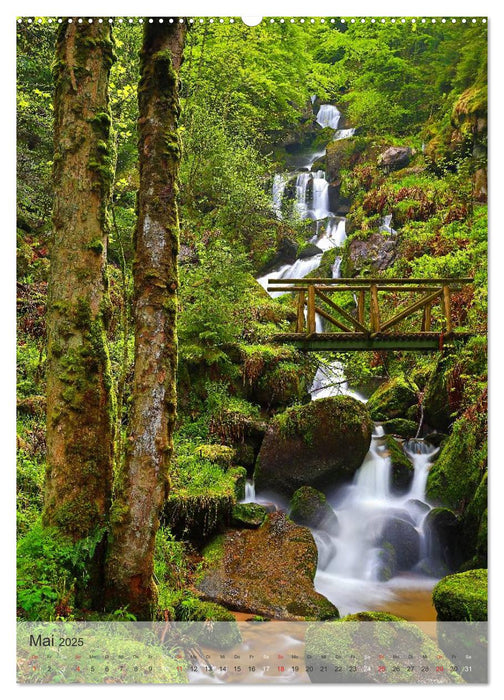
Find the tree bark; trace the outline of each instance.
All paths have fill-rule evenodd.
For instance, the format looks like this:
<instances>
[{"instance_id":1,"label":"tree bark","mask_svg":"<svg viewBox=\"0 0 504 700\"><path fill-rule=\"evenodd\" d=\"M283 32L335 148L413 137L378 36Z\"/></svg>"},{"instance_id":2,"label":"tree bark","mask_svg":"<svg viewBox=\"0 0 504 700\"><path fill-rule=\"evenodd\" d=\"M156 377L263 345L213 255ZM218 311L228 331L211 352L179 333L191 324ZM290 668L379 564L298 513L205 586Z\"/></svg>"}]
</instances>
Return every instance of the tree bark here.
<instances>
[{"instance_id":1,"label":"tree bark","mask_svg":"<svg viewBox=\"0 0 504 700\"><path fill-rule=\"evenodd\" d=\"M168 468L173 449L172 437L176 416L176 388L177 342L176 329L178 277L177 264L179 226L176 199L180 152L177 124L179 111L178 72L182 59L185 24L173 22L145 24L138 95L139 105L139 157L140 177L137 224L135 234L134 291L135 358L131 413L124 464L121 469L112 514L112 537L107 568L109 606L124 605L139 618L150 618L156 596L156 588L152 578L155 538L159 525L159 512L170 488Z\"/></svg>"},{"instance_id":2,"label":"tree bark","mask_svg":"<svg viewBox=\"0 0 504 700\"><path fill-rule=\"evenodd\" d=\"M53 232L47 308L48 355L47 382L47 466L44 524L55 526L75 540L83 538L106 526L111 498L113 467L113 402L111 392L111 380L105 333L108 305L106 277L106 258L108 223L107 208L111 192L112 170L108 84L110 68L114 59L111 29L108 23L77 23L77 17L71 22L62 24L57 41L54 71L55 83L54 112L54 191Z\"/></svg>"}]
</instances>

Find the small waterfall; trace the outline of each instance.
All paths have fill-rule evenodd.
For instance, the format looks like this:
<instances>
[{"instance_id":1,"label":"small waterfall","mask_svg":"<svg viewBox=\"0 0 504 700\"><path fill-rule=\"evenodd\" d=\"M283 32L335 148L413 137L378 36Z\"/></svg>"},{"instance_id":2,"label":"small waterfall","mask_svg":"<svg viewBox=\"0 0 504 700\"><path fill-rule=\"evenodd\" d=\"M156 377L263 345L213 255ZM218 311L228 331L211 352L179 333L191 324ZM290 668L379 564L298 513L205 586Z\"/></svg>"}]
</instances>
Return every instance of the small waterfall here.
<instances>
[{"instance_id":1,"label":"small waterfall","mask_svg":"<svg viewBox=\"0 0 504 700\"><path fill-rule=\"evenodd\" d=\"M311 210L312 218L316 220L327 218L330 214L329 207L329 185L325 177L324 171L320 170L313 174L313 179L312 183L313 189L313 198Z\"/></svg>"},{"instance_id":2,"label":"small waterfall","mask_svg":"<svg viewBox=\"0 0 504 700\"><path fill-rule=\"evenodd\" d=\"M308 210L307 199L307 194L308 184L311 179L311 173L307 172L300 172L296 179L296 189L295 210L302 219L306 218Z\"/></svg>"},{"instance_id":3,"label":"small waterfall","mask_svg":"<svg viewBox=\"0 0 504 700\"><path fill-rule=\"evenodd\" d=\"M334 105L326 104L321 105L317 114L316 120L318 124L322 127L329 127L337 131L341 114L337 108Z\"/></svg>"},{"instance_id":4,"label":"small waterfall","mask_svg":"<svg viewBox=\"0 0 504 700\"><path fill-rule=\"evenodd\" d=\"M391 227L392 219L392 214L387 214L389 215L384 216L379 230L382 232L386 232L389 233L394 234L397 232Z\"/></svg>"},{"instance_id":5,"label":"small waterfall","mask_svg":"<svg viewBox=\"0 0 504 700\"><path fill-rule=\"evenodd\" d=\"M337 130L334 136L334 141L352 137L355 133L356 129L354 128L347 128L349 129L345 129Z\"/></svg>"},{"instance_id":6,"label":"small waterfall","mask_svg":"<svg viewBox=\"0 0 504 700\"><path fill-rule=\"evenodd\" d=\"M345 217L340 219L331 221L328 226L327 235L333 243L333 247L339 247L343 245L347 237L346 234L346 221Z\"/></svg>"},{"instance_id":7,"label":"small waterfall","mask_svg":"<svg viewBox=\"0 0 504 700\"><path fill-rule=\"evenodd\" d=\"M272 205L278 219L282 219L282 213L281 208L283 196L288 179L286 175L278 173L274 175L272 191Z\"/></svg>"},{"instance_id":8,"label":"small waterfall","mask_svg":"<svg viewBox=\"0 0 504 700\"><path fill-rule=\"evenodd\" d=\"M256 497L255 486L253 481L247 479L245 487L245 498L240 502L245 503L251 503L256 502Z\"/></svg>"}]
</instances>

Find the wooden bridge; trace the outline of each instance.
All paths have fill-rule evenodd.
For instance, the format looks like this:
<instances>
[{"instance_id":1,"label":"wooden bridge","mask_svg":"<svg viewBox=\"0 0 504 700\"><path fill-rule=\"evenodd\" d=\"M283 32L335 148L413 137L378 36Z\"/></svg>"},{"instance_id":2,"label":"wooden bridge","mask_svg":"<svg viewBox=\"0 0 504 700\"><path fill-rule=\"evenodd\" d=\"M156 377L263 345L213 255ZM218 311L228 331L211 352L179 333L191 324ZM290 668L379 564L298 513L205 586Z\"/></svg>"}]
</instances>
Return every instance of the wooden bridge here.
<instances>
[{"instance_id":1,"label":"wooden bridge","mask_svg":"<svg viewBox=\"0 0 504 700\"><path fill-rule=\"evenodd\" d=\"M313 351L328 350L346 351L393 350L435 351L457 339L466 340L471 334L453 331L451 297L452 293L473 282L470 278L410 279L398 278L387 279L379 278L305 278L282 280L268 279L268 291L297 293L297 312L296 333L275 334L274 341L292 344L300 349ZM345 308L333 299L338 293L341 298L344 292L352 292L356 311L348 312L348 299ZM316 332L317 315L336 328L335 332ZM389 309L392 303L396 311L388 319L383 318L385 298ZM420 327L418 332L411 332L411 317L421 314L417 322ZM409 322L407 332L401 331L400 324L408 318ZM435 306L440 306L440 313L431 313Z\"/></svg>"}]
</instances>

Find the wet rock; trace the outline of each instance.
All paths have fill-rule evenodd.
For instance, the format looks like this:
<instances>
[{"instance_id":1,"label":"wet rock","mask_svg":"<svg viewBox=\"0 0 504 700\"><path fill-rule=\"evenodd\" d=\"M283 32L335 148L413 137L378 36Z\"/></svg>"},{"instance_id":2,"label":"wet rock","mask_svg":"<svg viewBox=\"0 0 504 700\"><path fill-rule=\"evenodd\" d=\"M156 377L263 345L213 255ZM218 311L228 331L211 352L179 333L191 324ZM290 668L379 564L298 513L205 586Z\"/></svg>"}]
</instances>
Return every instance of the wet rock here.
<instances>
[{"instance_id":1,"label":"wet rock","mask_svg":"<svg viewBox=\"0 0 504 700\"><path fill-rule=\"evenodd\" d=\"M298 247L297 244L288 238L284 237L280 242L276 253L261 270L259 270L258 276L261 276L283 265L290 265L294 263L297 257L297 251Z\"/></svg>"},{"instance_id":2,"label":"wet rock","mask_svg":"<svg viewBox=\"0 0 504 700\"><path fill-rule=\"evenodd\" d=\"M281 513L269 514L260 529L230 530L213 542L204 552L205 558L202 572L196 583L198 589L205 599L213 601L230 609L243 611L273 619L296 620L308 619L315 620L335 619L339 616L337 609L323 596L314 590L313 581L317 566L317 549L313 538L308 528L298 526Z\"/></svg>"},{"instance_id":3,"label":"wet rock","mask_svg":"<svg viewBox=\"0 0 504 700\"><path fill-rule=\"evenodd\" d=\"M297 490L293 495L291 500L289 516L297 524L328 531L336 534L338 527L338 520L334 511L328 503L324 494L309 486L304 486Z\"/></svg>"},{"instance_id":4,"label":"wet rock","mask_svg":"<svg viewBox=\"0 0 504 700\"><path fill-rule=\"evenodd\" d=\"M396 553L395 549L388 541L380 550L378 554L379 566L378 565L377 577L379 581L388 581L393 577L397 570L397 566Z\"/></svg>"},{"instance_id":5,"label":"wet rock","mask_svg":"<svg viewBox=\"0 0 504 700\"><path fill-rule=\"evenodd\" d=\"M398 570L409 570L418 562L420 554L420 538L419 534L413 525L405 520L397 518L390 518L386 523L376 542L378 546L385 547L387 544L392 546L395 552Z\"/></svg>"},{"instance_id":6,"label":"wet rock","mask_svg":"<svg viewBox=\"0 0 504 700\"><path fill-rule=\"evenodd\" d=\"M424 413L424 421L430 427L442 432L447 432L454 419L452 417L452 410L450 407L449 396L444 369L445 369L443 359L432 374L426 386L422 402Z\"/></svg>"},{"instance_id":7,"label":"wet rock","mask_svg":"<svg viewBox=\"0 0 504 700\"><path fill-rule=\"evenodd\" d=\"M418 401L416 385L409 381L403 377L394 377L380 386L372 395L367 404L368 409L373 420L384 421L394 418L402 417L407 411L409 407L416 405Z\"/></svg>"},{"instance_id":8,"label":"wet rock","mask_svg":"<svg viewBox=\"0 0 504 700\"><path fill-rule=\"evenodd\" d=\"M234 482L234 488L236 499L239 501L244 499L245 497L247 474L246 468L240 466L239 467L235 467L229 470L229 473Z\"/></svg>"},{"instance_id":9,"label":"wet rock","mask_svg":"<svg viewBox=\"0 0 504 700\"><path fill-rule=\"evenodd\" d=\"M255 473L256 488L260 491L270 491L290 497L300 486L311 486L320 490L331 487L346 480L350 480L362 463L371 442L372 423L364 404L348 396L339 396L314 400L308 404L290 408L275 417L271 422L258 455Z\"/></svg>"},{"instance_id":10,"label":"wet rock","mask_svg":"<svg viewBox=\"0 0 504 700\"><path fill-rule=\"evenodd\" d=\"M364 273L375 273L386 269L391 266L396 257L397 244L396 239L382 233L376 232L365 238L359 237L358 234L350 239L345 248L342 263L342 271L344 277L353 277L358 276ZM350 234L351 229L347 230Z\"/></svg>"},{"instance_id":11,"label":"wet rock","mask_svg":"<svg viewBox=\"0 0 504 700\"><path fill-rule=\"evenodd\" d=\"M323 250L319 248L314 244L310 243L307 243L300 248L298 252L298 258L302 259L311 257L322 254Z\"/></svg>"},{"instance_id":12,"label":"wet rock","mask_svg":"<svg viewBox=\"0 0 504 700\"><path fill-rule=\"evenodd\" d=\"M232 511L231 524L233 527L242 528L257 528L261 526L267 514L267 511L265 507L259 504L253 503L241 503L236 505L235 505Z\"/></svg>"},{"instance_id":13,"label":"wet rock","mask_svg":"<svg viewBox=\"0 0 504 700\"><path fill-rule=\"evenodd\" d=\"M399 494L406 493L409 489L413 480L414 474L414 469L413 465L406 455L401 447L395 439L388 434L385 438L385 443L388 455L391 461L391 489L393 493Z\"/></svg>"},{"instance_id":14,"label":"wet rock","mask_svg":"<svg viewBox=\"0 0 504 700\"><path fill-rule=\"evenodd\" d=\"M418 426L416 422L408 420L404 418L396 418L385 421L382 426L387 434L392 434L407 439L415 436L417 431Z\"/></svg>"},{"instance_id":15,"label":"wet rock","mask_svg":"<svg viewBox=\"0 0 504 700\"><path fill-rule=\"evenodd\" d=\"M453 571L462 563L463 557L460 546L460 539L462 534L460 521L453 511L447 508L434 508L428 514L425 521L425 528L429 543L429 556L435 561L439 561Z\"/></svg>"},{"instance_id":16,"label":"wet rock","mask_svg":"<svg viewBox=\"0 0 504 700\"><path fill-rule=\"evenodd\" d=\"M433 602L437 612L437 618L441 621L487 621L488 592L487 569L478 569L448 576L442 579L433 590Z\"/></svg>"},{"instance_id":17,"label":"wet rock","mask_svg":"<svg viewBox=\"0 0 504 700\"><path fill-rule=\"evenodd\" d=\"M378 158L378 165L388 171L397 170L408 166L410 162L412 154L411 148L398 146L393 146L386 149Z\"/></svg>"}]
</instances>

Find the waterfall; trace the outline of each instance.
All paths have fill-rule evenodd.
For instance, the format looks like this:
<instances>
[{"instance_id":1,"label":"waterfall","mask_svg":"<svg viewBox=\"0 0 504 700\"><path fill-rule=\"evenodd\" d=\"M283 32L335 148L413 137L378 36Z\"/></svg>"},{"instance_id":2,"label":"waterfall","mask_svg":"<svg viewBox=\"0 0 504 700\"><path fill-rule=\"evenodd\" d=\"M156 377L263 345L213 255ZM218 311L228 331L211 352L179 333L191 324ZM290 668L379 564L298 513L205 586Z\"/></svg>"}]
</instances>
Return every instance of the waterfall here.
<instances>
[{"instance_id":1,"label":"waterfall","mask_svg":"<svg viewBox=\"0 0 504 700\"><path fill-rule=\"evenodd\" d=\"M307 172L300 172L296 179L296 189L295 210L302 219L306 218L308 209L307 202L307 194L308 184L311 178L311 173Z\"/></svg>"},{"instance_id":2,"label":"waterfall","mask_svg":"<svg viewBox=\"0 0 504 700\"><path fill-rule=\"evenodd\" d=\"M272 193L272 205L278 219L282 219L282 213L281 208L283 196L287 182L288 177L284 174L278 174L278 173L274 175Z\"/></svg>"},{"instance_id":3,"label":"waterfall","mask_svg":"<svg viewBox=\"0 0 504 700\"><path fill-rule=\"evenodd\" d=\"M387 214L389 215L384 216L379 230L383 232L394 234L397 232L391 227L392 221L392 214Z\"/></svg>"},{"instance_id":4,"label":"waterfall","mask_svg":"<svg viewBox=\"0 0 504 700\"><path fill-rule=\"evenodd\" d=\"M316 220L327 218L330 214L329 207L329 185L325 177L324 171L320 170L312 175L313 197L311 210L312 218Z\"/></svg>"},{"instance_id":5,"label":"waterfall","mask_svg":"<svg viewBox=\"0 0 504 700\"><path fill-rule=\"evenodd\" d=\"M424 528L425 517L432 507L426 502L425 491L428 471L436 450L421 440L413 439L404 444L404 453L413 466L413 478L406 492L398 495L392 487L393 469L382 426L375 425L369 451L351 483L340 487L328 494L328 502L335 512L338 525L333 531L312 529L318 552L318 567L315 579L315 588L338 606L341 614L374 609L395 598L395 591L402 586L431 588L434 580L420 573L423 567L429 571L428 551L430 547ZM296 173L296 184L294 210L301 219L316 219L316 232L311 241L322 251L342 246L346 239L345 218L335 216L330 210L328 183L322 170L312 172L311 167L321 154L313 152L307 159L306 170ZM365 397L349 387L342 362L333 361L318 367L310 392L312 400L342 394L366 402ZM268 279L284 279L303 278L320 265L322 253L283 266L257 280L266 289ZM340 112L333 105L322 105L317 115L318 124L335 129L335 140L353 136L354 129L337 130ZM273 205L278 216L286 178L274 176ZM256 494L253 483L247 482L245 502L261 501L261 494ZM341 258L338 254L332 267L332 277L340 278ZM391 214L383 219L382 229L393 233ZM316 333L324 332L323 320L316 314ZM270 296L278 296L283 292L273 292Z\"/></svg>"},{"instance_id":6,"label":"waterfall","mask_svg":"<svg viewBox=\"0 0 504 700\"><path fill-rule=\"evenodd\" d=\"M334 141L352 137L355 133L356 129L354 128L347 128L349 129L345 129L337 130L334 136Z\"/></svg>"},{"instance_id":7,"label":"waterfall","mask_svg":"<svg viewBox=\"0 0 504 700\"><path fill-rule=\"evenodd\" d=\"M337 108L334 105L326 104L321 105L317 114L316 120L318 124L322 127L329 127L337 131L341 114Z\"/></svg>"}]
</instances>

